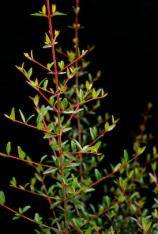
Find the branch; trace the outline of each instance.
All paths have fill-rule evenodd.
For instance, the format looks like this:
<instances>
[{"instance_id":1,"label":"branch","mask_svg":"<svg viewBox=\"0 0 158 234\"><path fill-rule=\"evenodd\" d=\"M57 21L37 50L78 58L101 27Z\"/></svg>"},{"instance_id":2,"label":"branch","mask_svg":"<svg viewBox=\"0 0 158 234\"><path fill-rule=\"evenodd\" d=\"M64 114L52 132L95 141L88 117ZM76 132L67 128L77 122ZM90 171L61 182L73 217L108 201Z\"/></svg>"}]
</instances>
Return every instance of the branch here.
<instances>
[{"instance_id":1,"label":"branch","mask_svg":"<svg viewBox=\"0 0 158 234\"><path fill-rule=\"evenodd\" d=\"M4 157L9 158L20 161L26 163L30 166L31 166L35 168L33 165L41 166L49 168L53 168L53 167L49 165L36 162L35 162L31 160L22 159L17 156L10 155L0 152L0 155Z\"/></svg>"},{"instance_id":2,"label":"branch","mask_svg":"<svg viewBox=\"0 0 158 234\"><path fill-rule=\"evenodd\" d=\"M18 216L33 223L42 227L44 227L55 231L56 233L57 229L51 227L45 224L41 224L35 223L37 222L33 219L25 215L21 214L17 211L12 208L9 207L9 206L2 204L0 204L0 206L6 209L7 210L8 210L16 215L20 215Z\"/></svg>"}]
</instances>

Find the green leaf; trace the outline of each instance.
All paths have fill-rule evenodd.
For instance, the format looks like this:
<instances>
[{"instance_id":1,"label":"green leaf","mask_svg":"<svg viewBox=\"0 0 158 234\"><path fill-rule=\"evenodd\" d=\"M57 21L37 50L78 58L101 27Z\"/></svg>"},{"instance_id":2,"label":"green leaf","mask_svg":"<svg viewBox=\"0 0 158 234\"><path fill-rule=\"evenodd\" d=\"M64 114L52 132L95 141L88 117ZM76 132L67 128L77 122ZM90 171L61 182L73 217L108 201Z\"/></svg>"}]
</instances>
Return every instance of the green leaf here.
<instances>
[{"instance_id":1,"label":"green leaf","mask_svg":"<svg viewBox=\"0 0 158 234\"><path fill-rule=\"evenodd\" d=\"M56 40L60 33L60 31L56 30L54 32L54 40ZM63 66L64 69L64 61L61 61L61 63L59 61L60 64L60 66L58 63L59 67L60 67L61 64L61 66L61 70Z\"/></svg>"},{"instance_id":2,"label":"green leaf","mask_svg":"<svg viewBox=\"0 0 158 234\"><path fill-rule=\"evenodd\" d=\"M158 210L156 209L154 209L153 215L157 220L158 218Z\"/></svg>"},{"instance_id":3,"label":"green leaf","mask_svg":"<svg viewBox=\"0 0 158 234\"><path fill-rule=\"evenodd\" d=\"M97 128L95 127L91 128L90 126L90 134L93 140L95 140L97 136Z\"/></svg>"},{"instance_id":4,"label":"green leaf","mask_svg":"<svg viewBox=\"0 0 158 234\"><path fill-rule=\"evenodd\" d=\"M35 173L35 178L39 181L41 182L41 178L38 173ZM41 165L38 165L38 167L36 167L36 170L39 172L41 172L43 169Z\"/></svg>"},{"instance_id":5,"label":"green leaf","mask_svg":"<svg viewBox=\"0 0 158 234\"><path fill-rule=\"evenodd\" d=\"M126 150L124 150L124 158L126 162L130 159L129 158L128 151Z\"/></svg>"},{"instance_id":6,"label":"green leaf","mask_svg":"<svg viewBox=\"0 0 158 234\"><path fill-rule=\"evenodd\" d=\"M30 78L31 78L33 71L33 70L34 69L30 68L27 73L27 77Z\"/></svg>"},{"instance_id":7,"label":"green leaf","mask_svg":"<svg viewBox=\"0 0 158 234\"><path fill-rule=\"evenodd\" d=\"M111 225L110 232L107 234L115 234L115 232L112 226Z\"/></svg>"},{"instance_id":8,"label":"green leaf","mask_svg":"<svg viewBox=\"0 0 158 234\"><path fill-rule=\"evenodd\" d=\"M87 188L85 191L85 193L89 193L95 191L95 189L93 188Z\"/></svg>"},{"instance_id":9,"label":"green leaf","mask_svg":"<svg viewBox=\"0 0 158 234\"><path fill-rule=\"evenodd\" d=\"M74 223L75 227L77 227L79 230L80 228L83 224L82 225L82 220L78 218L72 218L72 222Z\"/></svg>"},{"instance_id":10,"label":"green leaf","mask_svg":"<svg viewBox=\"0 0 158 234\"><path fill-rule=\"evenodd\" d=\"M115 172L119 170L120 169L122 164L120 163L119 163L113 168L113 172Z\"/></svg>"},{"instance_id":11,"label":"green leaf","mask_svg":"<svg viewBox=\"0 0 158 234\"><path fill-rule=\"evenodd\" d=\"M16 187L17 186L17 182L15 177L13 177L10 182L11 186Z\"/></svg>"},{"instance_id":12,"label":"green leaf","mask_svg":"<svg viewBox=\"0 0 158 234\"><path fill-rule=\"evenodd\" d=\"M151 173L149 173L150 179L151 179L151 183L157 183L157 177Z\"/></svg>"},{"instance_id":13,"label":"green leaf","mask_svg":"<svg viewBox=\"0 0 158 234\"><path fill-rule=\"evenodd\" d=\"M18 210L19 212L19 214L23 214L23 210L20 206Z\"/></svg>"},{"instance_id":14,"label":"green leaf","mask_svg":"<svg viewBox=\"0 0 158 234\"><path fill-rule=\"evenodd\" d=\"M3 205L6 201L5 195L3 191L0 191L0 205Z\"/></svg>"},{"instance_id":15,"label":"green leaf","mask_svg":"<svg viewBox=\"0 0 158 234\"><path fill-rule=\"evenodd\" d=\"M92 234L92 228L90 227L88 227L88 230L87 228L84 234ZM104 234L103 232L102 234Z\"/></svg>"},{"instance_id":16,"label":"green leaf","mask_svg":"<svg viewBox=\"0 0 158 234\"><path fill-rule=\"evenodd\" d=\"M114 124L110 125L107 121L104 126L105 127L105 131L108 132L112 131L116 126L116 124Z\"/></svg>"},{"instance_id":17,"label":"green leaf","mask_svg":"<svg viewBox=\"0 0 158 234\"><path fill-rule=\"evenodd\" d=\"M68 104L67 98L64 98L61 102L61 108L64 110L67 108Z\"/></svg>"},{"instance_id":18,"label":"green leaf","mask_svg":"<svg viewBox=\"0 0 158 234\"><path fill-rule=\"evenodd\" d=\"M48 80L46 79L43 83L42 89L43 88L45 91L47 88L48 84Z\"/></svg>"},{"instance_id":19,"label":"green leaf","mask_svg":"<svg viewBox=\"0 0 158 234\"><path fill-rule=\"evenodd\" d=\"M64 69L65 64L63 60L62 60L58 62L58 65L61 70Z\"/></svg>"},{"instance_id":20,"label":"green leaf","mask_svg":"<svg viewBox=\"0 0 158 234\"><path fill-rule=\"evenodd\" d=\"M11 142L9 141L6 146L6 153L9 155L11 151Z\"/></svg>"},{"instance_id":21,"label":"green leaf","mask_svg":"<svg viewBox=\"0 0 158 234\"><path fill-rule=\"evenodd\" d=\"M150 228L152 224L152 222L147 220L147 218L146 217L142 217L142 225L145 232L149 232L148 231Z\"/></svg>"},{"instance_id":22,"label":"green leaf","mask_svg":"<svg viewBox=\"0 0 158 234\"><path fill-rule=\"evenodd\" d=\"M101 174L97 168L95 168L95 171L94 171L96 179L99 180L101 178Z\"/></svg>"},{"instance_id":23,"label":"green leaf","mask_svg":"<svg viewBox=\"0 0 158 234\"><path fill-rule=\"evenodd\" d=\"M73 139L73 141L80 150L82 150L82 148L79 142L75 139Z\"/></svg>"},{"instance_id":24,"label":"green leaf","mask_svg":"<svg viewBox=\"0 0 158 234\"><path fill-rule=\"evenodd\" d=\"M35 115L34 114L30 116L29 116L27 120L26 119L27 124Z\"/></svg>"},{"instance_id":25,"label":"green leaf","mask_svg":"<svg viewBox=\"0 0 158 234\"><path fill-rule=\"evenodd\" d=\"M63 111L64 114L76 114L84 110L85 109L81 108L77 110Z\"/></svg>"},{"instance_id":26,"label":"green leaf","mask_svg":"<svg viewBox=\"0 0 158 234\"><path fill-rule=\"evenodd\" d=\"M38 106L39 102L39 95L35 95L35 97L33 99L34 105L37 106Z\"/></svg>"},{"instance_id":27,"label":"green leaf","mask_svg":"<svg viewBox=\"0 0 158 234\"><path fill-rule=\"evenodd\" d=\"M105 196L104 199L106 203L107 206L110 207L110 197L109 196Z\"/></svg>"},{"instance_id":28,"label":"green leaf","mask_svg":"<svg viewBox=\"0 0 158 234\"><path fill-rule=\"evenodd\" d=\"M75 59L76 54L72 51L67 51L67 55L70 63L71 62Z\"/></svg>"},{"instance_id":29,"label":"green leaf","mask_svg":"<svg viewBox=\"0 0 158 234\"><path fill-rule=\"evenodd\" d=\"M67 76L69 79L73 78L78 71L78 68L75 68L74 66L70 66L72 67L67 68L66 74L67 72Z\"/></svg>"},{"instance_id":30,"label":"green leaf","mask_svg":"<svg viewBox=\"0 0 158 234\"><path fill-rule=\"evenodd\" d=\"M52 15L55 16L66 16L68 14L61 12L57 11Z\"/></svg>"},{"instance_id":31,"label":"green leaf","mask_svg":"<svg viewBox=\"0 0 158 234\"><path fill-rule=\"evenodd\" d=\"M15 216L13 216L12 220L15 220L20 219L20 214L16 213L18 214L15 214Z\"/></svg>"},{"instance_id":32,"label":"green leaf","mask_svg":"<svg viewBox=\"0 0 158 234\"><path fill-rule=\"evenodd\" d=\"M151 167L154 172L156 171L157 167L157 162L153 162L152 164L151 162Z\"/></svg>"},{"instance_id":33,"label":"green leaf","mask_svg":"<svg viewBox=\"0 0 158 234\"><path fill-rule=\"evenodd\" d=\"M32 207L28 205L28 206L23 207L23 213L27 211Z\"/></svg>"},{"instance_id":34,"label":"green leaf","mask_svg":"<svg viewBox=\"0 0 158 234\"><path fill-rule=\"evenodd\" d=\"M93 87L92 92L92 97L95 98L97 97L97 93L95 89Z\"/></svg>"},{"instance_id":35,"label":"green leaf","mask_svg":"<svg viewBox=\"0 0 158 234\"><path fill-rule=\"evenodd\" d=\"M32 16L42 17L45 16L41 13L43 12L38 11L40 12L36 12L32 14L30 15Z\"/></svg>"},{"instance_id":36,"label":"green leaf","mask_svg":"<svg viewBox=\"0 0 158 234\"><path fill-rule=\"evenodd\" d=\"M84 100L84 94L82 89L80 89L78 93L79 98L80 102L83 102Z\"/></svg>"},{"instance_id":37,"label":"green leaf","mask_svg":"<svg viewBox=\"0 0 158 234\"><path fill-rule=\"evenodd\" d=\"M77 147L76 143L72 140L71 141L71 148L73 152L77 151Z\"/></svg>"},{"instance_id":38,"label":"green leaf","mask_svg":"<svg viewBox=\"0 0 158 234\"><path fill-rule=\"evenodd\" d=\"M26 120L25 117L22 111L19 109L19 112L22 120L25 124Z\"/></svg>"},{"instance_id":39,"label":"green leaf","mask_svg":"<svg viewBox=\"0 0 158 234\"><path fill-rule=\"evenodd\" d=\"M51 41L47 33L45 33L45 43L46 45L50 45L51 43ZM47 68L50 69L51 68L51 64L48 65L47 63Z\"/></svg>"},{"instance_id":40,"label":"green leaf","mask_svg":"<svg viewBox=\"0 0 158 234\"><path fill-rule=\"evenodd\" d=\"M54 62L50 63L48 63L47 66L48 69L50 70L54 64ZM49 38L49 40L50 40L50 39Z\"/></svg>"},{"instance_id":41,"label":"green leaf","mask_svg":"<svg viewBox=\"0 0 158 234\"><path fill-rule=\"evenodd\" d=\"M79 190L81 187L81 186L78 180L78 178L74 177L72 181L71 185L75 191L78 187Z\"/></svg>"},{"instance_id":42,"label":"green leaf","mask_svg":"<svg viewBox=\"0 0 158 234\"><path fill-rule=\"evenodd\" d=\"M133 177L134 171L133 169L132 171L131 171L128 173L127 174L128 179L131 179Z\"/></svg>"},{"instance_id":43,"label":"green leaf","mask_svg":"<svg viewBox=\"0 0 158 234\"><path fill-rule=\"evenodd\" d=\"M49 174L55 174L55 173L57 170L57 168L49 168L43 172L44 175Z\"/></svg>"},{"instance_id":44,"label":"green leaf","mask_svg":"<svg viewBox=\"0 0 158 234\"><path fill-rule=\"evenodd\" d=\"M17 146L19 158L23 160L24 159L25 159L26 154L25 153L19 145L18 148Z\"/></svg>"},{"instance_id":45,"label":"green leaf","mask_svg":"<svg viewBox=\"0 0 158 234\"><path fill-rule=\"evenodd\" d=\"M83 152L88 152L88 151L90 147L89 145L85 145L82 149Z\"/></svg>"},{"instance_id":46,"label":"green leaf","mask_svg":"<svg viewBox=\"0 0 158 234\"><path fill-rule=\"evenodd\" d=\"M70 127L66 127L68 128L63 128L63 133L67 132L73 129Z\"/></svg>"},{"instance_id":47,"label":"green leaf","mask_svg":"<svg viewBox=\"0 0 158 234\"><path fill-rule=\"evenodd\" d=\"M137 154L139 155L143 154L146 148L146 146L142 147L141 149L141 147L139 148Z\"/></svg>"},{"instance_id":48,"label":"green leaf","mask_svg":"<svg viewBox=\"0 0 158 234\"><path fill-rule=\"evenodd\" d=\"M97 153L99 148L101 145L101 141L98 141L96 144L90 147L91 152L93 152Z\"/></svg>"},{"instance_id":49,"label":"green leaf","mask_svg":"<svg viewBox=\"0 0 158 234\"><path fill-rule=\"evenodd\" d=\"M34 218L35 222L39 224L42 224L42 217L37 213L35 213Z\"/></svg>"}]
</instances>

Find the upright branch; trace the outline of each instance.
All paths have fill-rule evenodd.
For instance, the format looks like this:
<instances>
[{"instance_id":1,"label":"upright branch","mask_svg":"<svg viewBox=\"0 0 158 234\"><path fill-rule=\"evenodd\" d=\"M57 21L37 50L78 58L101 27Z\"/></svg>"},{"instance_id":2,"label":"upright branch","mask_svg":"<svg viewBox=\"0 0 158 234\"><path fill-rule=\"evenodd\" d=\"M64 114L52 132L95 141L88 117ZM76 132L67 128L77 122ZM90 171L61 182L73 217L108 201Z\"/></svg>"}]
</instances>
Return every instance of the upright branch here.
<instances>
[{"instance_id":1,"label":"upright branch","mask_svg":"<svg viewBox=\"0 0 158 234\"><path fill-rule=\"evenodd\" d=\"M57 66L57 62L55 48L55 44L53 30L53 24L51 14L51 9L50 11L51 7L50 2L49 0L46 0L47 9L48 13L48 19L49 31L51 43L52 52L52 56L54 64L54 73L55 77L56 91L58 91L59 87L59 79Z\"/></svg>"},{"instance_id":2,"label":"upright branch","mask_svg":"<svg viewBox=\"0 0 158 234\"><path fill-rule=\"evenodd\" d=\"M74 27L75 35L74 39L75 53L77 59L79 55L79 8L80 10L79 5L79 0L76 0L75 7L75 22ZM80 144L81 145L82 145L81 128L81 122L79 114L77 117L77 126L78 136L78 140ZM83 167L82 163L83 161L83 157L81 153L80 155L80 180L83 181ZM77 72L75 78L76 86L77 91L79 87L79 72ZM75 63L75 68L78 68L78 59ZM78 98L78 94L77 97L77 103L79 102Z\"/></svg>"},{"instance_id":3,"label":"upright branch","mask_svg":"<svg viewBox=\"0 0 158 234\"><path fill-rule=\"evenodd\" d=\"M62 190L64 206L64 210L65 226L65 234L68 234L68 230L67 211L67 202L66 187L64 181L64 164L62 148L62 140L61 121L61 117L60 100L59 81L59 75L57 65L57 61L55 48L54 31L52 19L51 14L51 9L50 0L46 0L46 5L48 14L48 18L49 32L51 44L52 57L54 65L54 72L53 79L55 74L55 81L57 97L57 110L58 128L58 134L57 132L58 139L59 153L60 163L60 167L62 183Z\"/></svg>"}]
</instances>

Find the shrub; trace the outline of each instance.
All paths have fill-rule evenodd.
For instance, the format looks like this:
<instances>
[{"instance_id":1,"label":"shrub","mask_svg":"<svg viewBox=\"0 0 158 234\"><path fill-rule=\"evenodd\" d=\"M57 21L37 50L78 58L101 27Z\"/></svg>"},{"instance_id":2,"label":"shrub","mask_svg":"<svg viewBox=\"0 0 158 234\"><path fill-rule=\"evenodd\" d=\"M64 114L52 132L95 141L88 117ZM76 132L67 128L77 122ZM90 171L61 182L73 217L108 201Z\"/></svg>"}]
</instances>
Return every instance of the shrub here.
<instances>
[{"instance_id":1,"label":"shrub","mask_svg":"<svg viewBox=\"0 0 158 234\"><path fill-rule=\"evenodd\" d=\"M10 182L10 186L19 192L32 196L32 200L16 209L7 205L5 191L0 191L0 205L14 214L13 220L22 218L34 224L33 230L39 234L62 233L83 233L87 234L94 233L110 234L117 233L157 233L158 229L157 221L158 217L158 202L157 198L158 190L158 185L156 171L158 154L154 146L152 152L146 153L144 146L148 146L148 135L144 132L148 113L145 117L141 130L134 143L131 157L125 149L122 158L116 166L105 167L105 136L115 128L118 120L106 113L102 115L98 114L103 99L108 95L102 88L98 89L96 83L101 73L91 74L88 70L89 62L86 58L93 48L82 50L79 45L79 31L80 27L78 16L80 11L79 0L76 0L73 8L75 20L71 27L74 32L73 44L71 49L63 50L59 44L60 32L54 25L54 19L58 16L65 17L65 13L60 12L55 4L51 4L50 0L46 0L46 2L34 16L43 18L47 23L48 29L45 34L43 48L46 54L44 63L37 59L33 51L24 53L24 58L29 61L27 66L24 61L21 66L16 67L34 91L35 95L31 97L33 105L33 113L24 114L22 110L13 107L9 115L4 116L15 123L39 132L41 139L39 144L46 141L45 154L39 155L38 159L34 156L29 156L22 146L18 146L16 152L10 141L6 145L6 152L0 152L2 157L19 161L33 169L27 175L27 181L19 182L20 178L13 177ZM140 160L140 155L146 156L146 160ZM152 190L152 195L149 203L148 195ZM148 105L148 110L152 107Z\"/></svg>"}]
</instances>

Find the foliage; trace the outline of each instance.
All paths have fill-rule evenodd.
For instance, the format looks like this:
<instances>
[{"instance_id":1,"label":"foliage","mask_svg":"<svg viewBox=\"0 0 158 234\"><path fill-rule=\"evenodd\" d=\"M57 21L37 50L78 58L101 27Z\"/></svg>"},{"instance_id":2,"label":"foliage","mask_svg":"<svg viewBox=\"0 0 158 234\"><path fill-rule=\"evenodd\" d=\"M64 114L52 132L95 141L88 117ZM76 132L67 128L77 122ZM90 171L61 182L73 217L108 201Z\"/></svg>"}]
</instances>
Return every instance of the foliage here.
<instances>
[{"instance_id":1,"label":"foliage","mask_svg":"<svg viewBox=\"0 0 158 234\"><path fill-rule=\"evenodd\" d=\"M48 145L48 149L45 154L40 156L38 161L34 161L34 156L30 157L21 146L17 146L17 155L13 155L12 142L6 143L6 153L0 153L3 157L20 161L31 167L33 171L33 175L28 175L26 183L20 184L14 176L10 182L11 187L18 190L19 192L28 193L33 196L33 199L44 199L48 205L45 212L40 214L40 207L26 204L16 210L8 206L4 192L0 190L0 206L7 209L14 214L13 220L23 218L35 224L35 232L44 234L59 233L57 234L80 233L90 234L93 233L111 234L118 233L145 233L158 233L158 200L157 196L158 192L157 169L157 163L158 154L155 146L151 152L147 153L146 145L148 149L148 136L145 132L145 126L148 114L134 143L132 156L130 157L125 149L120 163L108 169L103 166L105 159L104 151L105 149L105 136L115 128L118 121L114 116L104 115L98 115L97 109L100 108L102 99L106 98L107 94L102 88L96 88L96 82L100 77L100 71L94 76L87 70L89 63L86 58L92 49L80 50L78 34L81 26L78 21L78 16L80 9L78 0L73 8L75 17L75 22L71 27L74 31L73 45L71 50L63 50L58 43L58 39L60 36L60 31L54 27L54 17L59 16L64 16L65 14L58 11L56 4L50 4L50 0L47 0L40 10L32 15L43 18L47 21L48 29L45 35L43 46L43 50L49 50L49 56L45 64L35 58L33 51L24 53L24 57L28 60L30 67L23 62L21 66L15 66L22 74L28 84L35 90L35 95L31 97L34 112L28 115L13 107L10 113L5 115L9 120L21 125L41 132L41 141L46 141ZM147 195L150 191L151 197L153 205L149 204ZM37 78L35 66L41 72L41 76ZM95 202L97 191L102 191L98 198ZM141 161L142 156L147 158Z\"/></svg>"}]
</instances>

